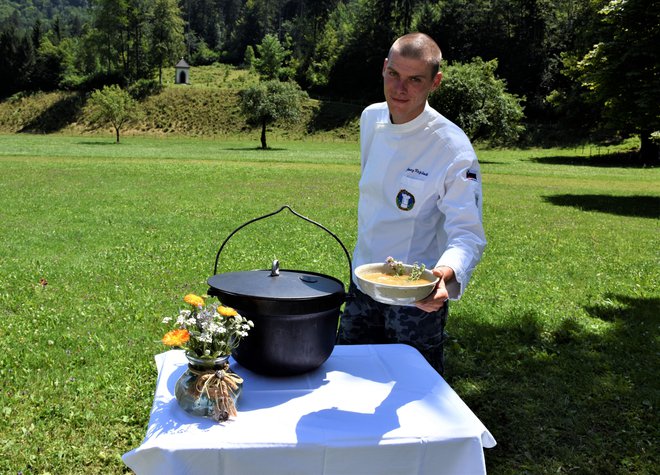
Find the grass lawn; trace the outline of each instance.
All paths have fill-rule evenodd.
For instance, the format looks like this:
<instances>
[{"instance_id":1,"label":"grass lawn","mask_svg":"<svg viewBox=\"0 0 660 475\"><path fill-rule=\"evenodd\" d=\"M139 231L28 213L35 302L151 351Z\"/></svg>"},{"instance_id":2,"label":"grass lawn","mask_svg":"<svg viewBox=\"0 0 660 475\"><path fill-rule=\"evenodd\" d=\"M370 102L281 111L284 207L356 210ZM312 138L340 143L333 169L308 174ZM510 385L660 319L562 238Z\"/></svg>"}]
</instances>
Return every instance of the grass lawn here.
<instances>
[{"instance_id":1,"label":"grass lawn","mask_svg":"<svg viewBox=\"0 0 660 475\"><path fill-rule=\"evenodd\" d=\"M286 205L332 229L350 250L354 247L359 159L356 143L269 140L272 150L259 151L257 141L127 137L115 145L111 136L19 135L0 135L0 345L0 419L0 473L125 473L120 456L140 443L145 434L155 383L154 354L161 352L162 317L175 315L186 292L204 293L220 243L240 224ZM480 150L483 171L484 216L489 246L462 301L451 304L447 380L491 431L499 444L485 453L490 474L584 473L589 474L658 473L658 371L660 307L660 170L627 166L589 155L591 150ZM344 253L331 236L288 213L282 213L237 232L223 252L218 271L265 268L277 257L283 268L304 268L349 280Z\"/></svg>"}]
</instances>

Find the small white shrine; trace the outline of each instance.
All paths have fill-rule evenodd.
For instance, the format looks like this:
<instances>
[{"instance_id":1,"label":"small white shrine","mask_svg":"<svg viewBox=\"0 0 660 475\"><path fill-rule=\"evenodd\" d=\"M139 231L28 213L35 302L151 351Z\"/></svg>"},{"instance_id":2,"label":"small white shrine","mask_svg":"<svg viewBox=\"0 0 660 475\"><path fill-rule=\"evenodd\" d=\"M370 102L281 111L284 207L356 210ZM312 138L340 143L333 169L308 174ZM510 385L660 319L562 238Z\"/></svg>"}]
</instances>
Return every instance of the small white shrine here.
<instances>
[{"instance_id":1,"label":"small white shrine","mask_svg":"<svg viewBox=\"0 0 660 475\"><path fill-rule=\"evenodd\" d=\"M190 66L182 57L181 59L175 66L175 84L190 84L190 79L189 75L190 73Z\"/></svg>"}]
</instances>

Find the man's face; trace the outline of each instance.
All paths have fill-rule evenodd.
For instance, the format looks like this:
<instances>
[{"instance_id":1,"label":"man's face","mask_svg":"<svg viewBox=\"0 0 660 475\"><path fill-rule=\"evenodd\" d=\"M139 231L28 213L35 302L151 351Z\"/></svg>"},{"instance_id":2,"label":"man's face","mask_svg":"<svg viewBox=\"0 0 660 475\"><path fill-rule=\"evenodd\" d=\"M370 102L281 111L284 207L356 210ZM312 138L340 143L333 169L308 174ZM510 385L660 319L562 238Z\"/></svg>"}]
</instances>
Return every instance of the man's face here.
<instances>
[{"instance_id":1,"label":"man's face","mask_svg":"<svg viewBox=\"0 0 660 475\"><path fill-rule=\"evenodd\" d=\"M439 87L442 77L440 71L432 77L431 68L424 60L404 57L394 50L389 58L385 60L382 73L384 80L384 93L393 123L398 124L405 123L417 117L423 110L429 94Z\"/></svg>"}]
</instances>

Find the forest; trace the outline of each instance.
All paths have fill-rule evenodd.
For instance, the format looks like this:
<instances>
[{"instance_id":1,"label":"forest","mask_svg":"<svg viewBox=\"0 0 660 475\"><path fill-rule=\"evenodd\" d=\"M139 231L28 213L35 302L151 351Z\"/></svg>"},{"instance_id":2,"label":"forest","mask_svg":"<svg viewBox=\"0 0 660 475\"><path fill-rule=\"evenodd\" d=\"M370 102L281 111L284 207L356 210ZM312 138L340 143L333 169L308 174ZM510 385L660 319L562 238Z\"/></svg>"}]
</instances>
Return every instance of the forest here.
<instances>
[{"instance_id":1,"label":"forest","mask_svg":"<svg viewBox=\"0 0 660 475\"><path fill-rule=\"evenodd\" d=\"M422 31L435 38L443 52L444 67L480 62L489 66L523 108L525 132L518 140L539 144L547 142L614 142L639 135L642 154L657 161L660 127L660 1L645 0L151 0L0 0L0 98L41 90L63 89L89 91L111 82L125 86L138 82L158 80L163 68L184 57L192 66L219 63L244 67L256 57L265 38L275 37L281 46L282 80L296 81L310 96L363 104L381 100L380 74L383 60L393 39L409 31Z\"/></svg>"}]
</instances>

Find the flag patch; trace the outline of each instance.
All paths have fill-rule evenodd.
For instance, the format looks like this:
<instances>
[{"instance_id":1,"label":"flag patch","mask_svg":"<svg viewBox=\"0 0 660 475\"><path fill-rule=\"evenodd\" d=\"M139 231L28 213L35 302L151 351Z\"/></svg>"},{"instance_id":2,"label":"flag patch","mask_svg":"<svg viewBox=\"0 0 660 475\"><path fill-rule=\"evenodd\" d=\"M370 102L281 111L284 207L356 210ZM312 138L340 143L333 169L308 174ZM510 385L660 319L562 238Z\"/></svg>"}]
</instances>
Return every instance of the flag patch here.
<instances>
[{"instance_id":1,"label":"flag patch","mask_svg":"<svg viewBox=\"0 0 660 475\"><path fill-rule=\"evenodd\" d=\"M468 169L466 173L466 178L469 180L477 181L477 171L473 169Z\"/></svg>"}]
</instances>

